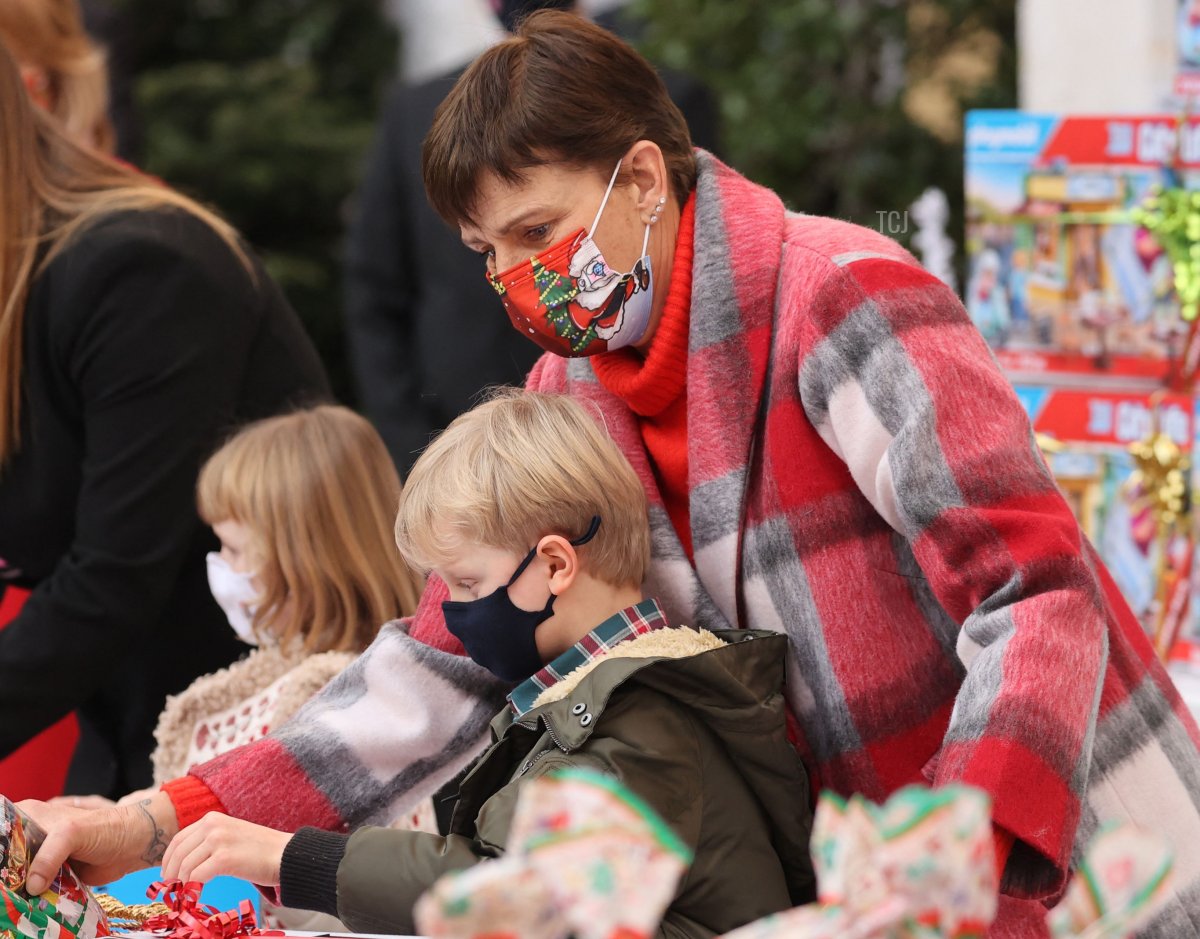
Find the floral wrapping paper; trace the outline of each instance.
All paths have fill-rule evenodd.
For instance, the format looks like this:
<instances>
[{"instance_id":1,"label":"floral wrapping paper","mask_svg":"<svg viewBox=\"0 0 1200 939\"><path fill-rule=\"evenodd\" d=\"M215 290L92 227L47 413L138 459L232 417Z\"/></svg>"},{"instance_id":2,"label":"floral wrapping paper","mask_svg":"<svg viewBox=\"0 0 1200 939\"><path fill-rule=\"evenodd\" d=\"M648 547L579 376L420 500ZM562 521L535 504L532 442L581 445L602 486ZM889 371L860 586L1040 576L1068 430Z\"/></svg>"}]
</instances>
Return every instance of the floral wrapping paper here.
<instances>
[{"instance_id":1,"label":"floral wrapping paper","mask_svg":"<svg viewBox=\"0 0 1200 939\"><path fill-rule=\"evenodd\" d=\"M607 777L576 771L531 783L521 795L506 857L442 879L417 904L417 924L425 935L441 939L639 939L653 935L691 858L687 849L642 802ZM935 790L914 786L900 791L880 807L858 796L847 800L828 794L821 796L814 823L812 850L818 885L818 902L772 915L726 934L722 939L982 939L996 915L999 889L988 796L969 786L949 786ZM1172 857L1165 840L1127 827L1104 830L1095 840L1060 904L1046 916L1054 939L1117 939L1129 936L1152 915L1169 888Z\"/></svg>"},{"instance_id":2,"label":"floral wrapping paper","mask_svg":"<svg viewBox=\"0 0 1200 939\"><path fill-rule=\"evenodd\" d=\"M815 820L812 848L818 883L818 903L770 916L729 933L721 939L965 939L983 936L996 914L998 887L988 796L970 787L951 786L936 790L914 787L902 790L880 807L858 797L845 801L830 795L822 795ZM1094 840L1060 904L1046 916L1054 939L1122 939L1152 916L1169 889L1172 857L1164 839L1124 826L1103 831Z\"/></svg>"},{"instance_id":3,"label":"floral wrapping paper","mask_svg":"<svg viewBox=\"0 0 1200 939\"><path fill-rule=\"evenodd\" d=\"M415 910L416 919L420 933L435 939L461 937L487 937L491 939L559 939L569 934L569 926L555 902L549 886L538 872L518 858L507 856L493 861L489 860L463 873L443 877L419 902Z\"/></svg>"},{"instance_id":4,"label":"floral wrapping paper","mask_svg":"<svg viewBox=\"0 0 1200 939\"><path fill-rule=\"evenodd\" d=\"M857 796L845 801L828 793L821 797L814 822L812 852L818 887L818 903L777 914L728 933L724 939L773 939L786 936L798 939L968 939L983 936L996 914L998 887L990 820L990 801L984 793L968 787L951 786L936 790L913 786L900 791L881 807Z\"/></svg>"},{"instance_id":5,"label":"floral wrapping paper","mask_svg":"<svg viewBox=\"0 0 1200 939\"><path fill-rule=\"evenodd\" d=\"M89 890L67 865L63 867L44 893L31 897L25 889L30 862L45 839L45 833L7 799L0 797L0 932L0 939L69 939L91 939L109 935L108 921Z\"/></svg>"},{"instance_id":6,"label":"floral wrapping paper","mask_svg":"<svg viewBox=\"0 0 1200 939\"><path fill-rule=\"evenodd\" d=\"M593 772L572 770L531 782L520 795L505 857L440 879L419 901L414 914L421 933L436 939L600 939L647 939L654 934L691 859L691 851L640 799L612 779Z\"/></svg>"},{"instance_id":7,"label":"floral wrapping paper","mask_svg":"<svg viewBox=\"0 0 1200 939\"><path fill-rule=\"evenodd\" d=\"M1125 826L1103 830L1096 836L1060 903L1047 917L1051 933L1057 939L1116 939L1130 935L1153 915L1171 887L1172 854L1165 839Z\"/></svg>"}]
</instances>

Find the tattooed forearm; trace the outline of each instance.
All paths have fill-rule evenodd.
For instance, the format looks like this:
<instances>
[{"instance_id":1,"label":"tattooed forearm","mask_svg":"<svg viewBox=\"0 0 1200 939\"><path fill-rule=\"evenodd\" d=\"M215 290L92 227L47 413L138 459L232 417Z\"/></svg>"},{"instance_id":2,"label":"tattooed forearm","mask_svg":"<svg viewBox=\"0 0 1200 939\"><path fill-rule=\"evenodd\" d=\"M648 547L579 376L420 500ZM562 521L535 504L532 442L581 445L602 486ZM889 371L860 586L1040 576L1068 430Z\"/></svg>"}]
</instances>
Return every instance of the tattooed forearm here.
<instances>
[{"instance_id":1,"label":"tattooed forearm","mask_svg":"<svg viewBox=\"0 0 1200 939\"><path fill-rule=\"evenodd\" d=\"M142 860L151 865L158 864L162 859L168 844L164 829L160 827L148 808L151 804L151 798L145 798L136 803L137 807L144 816L146 821L149 825L151 833L150 839L141 857Z\"/></svg>"}]
</instances>

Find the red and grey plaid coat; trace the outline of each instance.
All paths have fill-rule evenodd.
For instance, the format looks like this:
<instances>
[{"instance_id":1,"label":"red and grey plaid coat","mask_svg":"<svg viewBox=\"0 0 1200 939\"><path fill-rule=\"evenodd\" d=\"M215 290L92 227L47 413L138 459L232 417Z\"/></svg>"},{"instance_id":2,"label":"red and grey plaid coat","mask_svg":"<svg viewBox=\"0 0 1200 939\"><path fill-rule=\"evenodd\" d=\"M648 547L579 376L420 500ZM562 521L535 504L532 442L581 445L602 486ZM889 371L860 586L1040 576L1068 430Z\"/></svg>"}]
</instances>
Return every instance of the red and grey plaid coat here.
<instances>
[{"instance_id":1,"label":"red and grey plaid coat","mask_svg":"<svg viewBox=\"0 0 1200 939\"><path fill-rule=\"evenodd\" d=\"M1200 873L1200 733L1155 657L1141 627L1082 533L1039 453L1025 412L956 297L896 244L877 233L834 220L787 213L777 198L706 156L698 192L687 383L689 482L695 568L689 564L669 521L632 414L597 382L588 361L543 357L528 386L593 400L651 495L655 556L650 592L664 600L673 621L780 631L791 639L788 697L802 732L804 753L825 788L880 799L909 782L968 782L991 793L995 821L1019 840L1006 872L1006 893L1046 898L1061 888L1074 852L1105 820L1126 818L1191 838L1177 861L1185 884ZM1188 906L1200 928L1200 890L1193 888Z\"/></svg>"},{"instance_id":2,"label":"red and grey plaid coat","mask_svg":"<svg viewBox=\"0 0 1200 939\"><path fill-rule=\"evenodd\" d=\"M1026 414L957 299L895 243L862 227L787 212L776 197L702 153L696 205L687 384L690 511L695 563L690 565L669 521L631 411L597 382L589 362L545 356L530 375L529 387L594 401L650 495L654 559L647 592L661 599L672 622L776 630L790 637L788 694L806 757L824 788L881 799L907 783L966 781L991 793L996 822L1018 839L1005 875L1005 891L1016 897L1050 897L1060 890L1078 845L1107 820L1131 818L1174 837L1181 892L1155 934L1192 935L1200 921L1200 736L1136 621L1084 537L1038 452ZM397 706L428 735L414 746L411 729L395 731L386 760L363 741L339 752L379 756L372 778L348 793L341 766L321 752L319 729L336 724L344 738L362 721L328 717L338 695L354 696L359 719L367 713L360 688L390 642L395 668L450 669L431 665L436 649L450 650L433 587L404 640L387 632L342 689L339 685L272 744L332 808L335 823L369 815L367 793L427 792L440 773L418 772L419 761L453 739L464 754L478 738L466 697L456 712L410 695ZM243 760L198 773L228 807ZM404 692L377 692L379 714Z\"/></svg>"}]
</instances>

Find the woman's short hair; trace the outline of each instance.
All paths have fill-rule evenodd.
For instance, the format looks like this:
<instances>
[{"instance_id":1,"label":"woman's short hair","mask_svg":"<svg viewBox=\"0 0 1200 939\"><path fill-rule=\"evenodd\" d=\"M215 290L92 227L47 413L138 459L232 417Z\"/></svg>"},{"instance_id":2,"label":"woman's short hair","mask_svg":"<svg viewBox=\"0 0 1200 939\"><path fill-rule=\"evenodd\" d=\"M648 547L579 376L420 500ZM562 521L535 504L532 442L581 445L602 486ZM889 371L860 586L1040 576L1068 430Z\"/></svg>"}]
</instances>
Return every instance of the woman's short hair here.
<instances>
[{"instance_id":1,"label":"woman's short hair","mask_svg":"<svg viewBox=\"0 0 1200 939\"><path fill-rule=\"evenodd\" d=\"M458 418L419 456L406 482L396 523L396 542L413 567L426 568L446 564L463 545L479 544L525 554L545 535L557 534L574 539L583 535L596 515L602 519L594 538L579 549L582 568L594 577L613 586L642 585L649 564L650 548L647 502L642 484L619 448L582 405L568 397L505 388Z\"/></svg>"},{"instance_id":2,"label":"woman's short hair","mask_svg":"<svg viewBox=\"0 0 1200 939\"><path fill-rule=\"evenodd\" d=\"M687 124L652 65L627 43L578 15L559 11L541 11L523 20L515 35L486 50L466 70L439 108L423 146L422 164L425 187L431 205L451 226L472 219L480 181L488 172L509 183L522 182L524 168L556 162L596 168L605 178L634 143L644 139L656 143L663 153L675 199L682 205L696 182L696 161Z\"/></svg>"},{"instance_id":3,"label":"woman's short hair","mask_svg":"<svg viewBox=\"0 0 1200 939\"><path fill-rule=\"evenodd\" d=\"M237 433L208 460L200 474L197 492L198 512L208 525L234 520L249 528L256 575L262 589L254 620L255 630L277 636L284 643L301 643L310 652L365 649L384 622L415 612L421 581L404 562L392 540L392 521L401 489L399 477L379 435L366 420L344 407L324 405L252 423Z\"/></svg>"}]
</instances>

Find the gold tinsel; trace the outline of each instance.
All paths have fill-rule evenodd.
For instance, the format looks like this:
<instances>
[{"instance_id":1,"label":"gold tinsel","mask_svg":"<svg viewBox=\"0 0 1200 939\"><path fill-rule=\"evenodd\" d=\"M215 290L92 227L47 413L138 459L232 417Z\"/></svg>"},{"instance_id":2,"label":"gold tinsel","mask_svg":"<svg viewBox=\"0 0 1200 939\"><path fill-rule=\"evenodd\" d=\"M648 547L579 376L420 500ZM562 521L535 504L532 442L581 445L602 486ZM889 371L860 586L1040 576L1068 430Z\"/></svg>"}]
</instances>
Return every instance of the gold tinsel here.
<instances>
[{"instance_id":1,"label":"gold tinsel","mask_svg":"<svg viewBox=\"0 0 1200 939\"><path fill-rule=\"evenodd\" d=\"M1174 591L1180 588L1179 579L1190 577L1190 570L1179 573L1172 571L1168 558L1171 543L1176 534L1185 530L1189 512L1187 476L1190 466L1188 457L1170 437L1159 430L1156 422L1155 428L1148 438L1131 445L1128 449L1137 465L1127 484L1135 509L1150 509L1155 521L1157 549L1155 553L1155 609L1151 629L1152 641L1160 657L1165 661L1177 636L1178 624L1169 614L1170 601Z\"/></svg>"},{"instance_id":2,"label":"gold tinsel","mask_svg":"<svg viewBox=\"0 0 1200 939\"><path fill-rule=\"evenodd\" d=\"M1135 461L1137 468L1130 478L1130 485L1142 495L1138 501L1151 509L1161 530L1168 531L1183 519L1187 506L1187 473L1189 462L1187 457L1176 443L1166 434L1156 431L1149 437L1130 446L1129 450Z\"/></svg>"},{"instance_id":3,"label":"gold tinsel","mask_svg":"<svg viewBox=\"0 0 1200 939\"><path fill-rule=\"evenodd\" d=\"M133 928L142 926L147 920L170 912L170 908L161 903L155 903L135 905L126 905L110 894L96 894L96 900L109 919L111 925L117 928Z\"/></svg>"}]
</instances>

